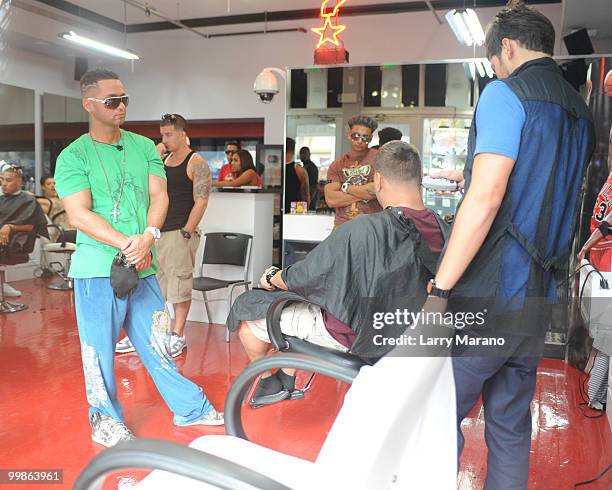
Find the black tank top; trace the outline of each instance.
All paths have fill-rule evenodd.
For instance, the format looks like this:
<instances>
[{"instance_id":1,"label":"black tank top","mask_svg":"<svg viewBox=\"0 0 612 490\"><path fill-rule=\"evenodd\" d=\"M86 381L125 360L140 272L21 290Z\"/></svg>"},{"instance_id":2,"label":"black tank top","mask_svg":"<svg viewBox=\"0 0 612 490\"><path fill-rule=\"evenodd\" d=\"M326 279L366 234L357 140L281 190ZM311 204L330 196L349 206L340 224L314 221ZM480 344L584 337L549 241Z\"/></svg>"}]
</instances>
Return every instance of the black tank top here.
<instances>
[{"instance_id":1,"label":"black tank top","mask_svg":"<svg viewBox=\"0 0 612 490\"><path fill-rule=\"evenodd\" d=\"M290 213L290 202L296 202L301 200L300 189L300 183L295 167L295 162L286 164L285 170L285 192L284 213Z\"/></svg>"},{"instance_id":2,"label":"black tank top","mask_svg":"<svg viewBox=\"0 0 612 490\"><path fill-rule=\"evenodd\" d=\"M179 229L185 226L194 203L193 194L193 183L187 174L187 166L189 161L195 152L191 151L186 157L181 164L175 167L165 165L167 181L167 189L169 200L169 205L166 220L160 231L171 231ZM170 155L164 161L165 164Z\"/></svg>"}]
</instances>

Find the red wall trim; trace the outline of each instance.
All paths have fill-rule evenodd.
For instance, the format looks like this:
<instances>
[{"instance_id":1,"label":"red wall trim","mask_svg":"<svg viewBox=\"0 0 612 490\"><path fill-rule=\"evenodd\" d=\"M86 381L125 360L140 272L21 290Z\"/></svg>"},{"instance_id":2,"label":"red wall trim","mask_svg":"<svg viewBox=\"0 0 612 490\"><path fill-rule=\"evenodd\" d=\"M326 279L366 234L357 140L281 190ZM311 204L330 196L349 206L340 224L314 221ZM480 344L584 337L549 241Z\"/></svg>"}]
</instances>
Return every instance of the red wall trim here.
<instances>
[{"instance_id":1,"label":"red wall trim","mask_svg":"<svg viewBox=\"0 0 612 490\"><path fill-rule=\"evenodd\" d=\"M191 138L264 138L264 119L244 119L236 120L199 121L189 123L188 133ZM88 131L88 123L46 123L44 127L44 140L72 140L77 138ZM34 124L24 124L22 125L0 125L0 141L34 141ZM124 129L156 139L160 139L158 122L146 121L148 122L131 122L124 125Z\"/></svg>"}]
</instances>

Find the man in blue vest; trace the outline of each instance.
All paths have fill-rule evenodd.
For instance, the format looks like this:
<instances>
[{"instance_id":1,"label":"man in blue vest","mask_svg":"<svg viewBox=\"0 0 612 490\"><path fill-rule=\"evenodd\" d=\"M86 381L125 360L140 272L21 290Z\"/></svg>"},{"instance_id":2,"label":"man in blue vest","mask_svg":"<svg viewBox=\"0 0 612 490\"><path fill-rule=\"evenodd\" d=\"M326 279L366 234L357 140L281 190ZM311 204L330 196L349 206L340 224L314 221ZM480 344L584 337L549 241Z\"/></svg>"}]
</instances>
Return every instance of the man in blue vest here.
<instances>
[{"instance_id":1,"label":"man in blue vest","mask_svg":"<svg viewBox=\"0 0 612 490\"><path fill-rule=\"evenodd\" d=\"M539 12L516 1L496 15L487 31L485 44L487 55L499 80L491 82L480 96L470 134L467 163L462 175L443 175L464 184L465 195L458 209L452 233L437 273L429 287L431 306L448 300L451 311L484 311L487 316L485 328L467 332L474 344L490 336L503 337L504 347L455 346L453 361L457 395L458 449L461 455L464 441L460 429L461 422L482 394L485 417L485 437L488 449L486 489L527 489L531 433L530 405L535 387L537 366L543 349L545 331L550 321L550 306L556 299L556 277L567 262L582 180L594 147L594 128L587 106L576 91L563 78L561 72L552 59L555 35L551 22Z\"/></svg>"}]
</instances>

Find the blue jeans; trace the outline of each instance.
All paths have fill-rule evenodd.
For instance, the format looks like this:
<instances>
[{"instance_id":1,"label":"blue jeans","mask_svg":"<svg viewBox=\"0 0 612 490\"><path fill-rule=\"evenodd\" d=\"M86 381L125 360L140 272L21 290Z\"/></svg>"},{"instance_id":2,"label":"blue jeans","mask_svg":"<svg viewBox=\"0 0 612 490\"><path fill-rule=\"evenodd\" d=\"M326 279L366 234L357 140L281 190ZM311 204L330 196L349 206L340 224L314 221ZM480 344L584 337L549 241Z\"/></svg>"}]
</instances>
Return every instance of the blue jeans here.
<instances>
[{"instance_id":1,"label":"blue jeans","mask_svg":"<svg viewBox=\"0 0 612 490\"><path fill-rule=\"evenodd\" d=\"M212 408L201 388L181 375L172 359L166 352L165 342L170 329L170 317L165 306L165 302L155 276L151 276L139 280L136 288L126 296L120 299L115 296L108 278L75 279L74 284L76 311L87 397L90 406L89 413L99 412L120 421L124 420L123 410L117 398L117 388L114 370L114 349L122 325L133 344L142 361L167 405L174 414L174 423L180 425L198 419L207 414Z\"/></svg>"},{"instance_id":2,"label":"blue jeans","mask_svg":"<svg viewBox=\"0 0 612 490\"><path fill-rule=\"evenodd\" d=\"M460 425L482 393L485 424L485 439L488 450L485 490L522 490L527 489L532 426L530 406L535 389L537 369L544 343L543 337L528 337L506 334L502 334L506 342L504 346L490 351L487 357L482 356L486 349L469 347L462 352L455 352L453 359L453 367L457 396L458 452L459 458L465 444ZM473 333L472 337L479 337L478 333Z\"/></svg>"}]
</instances>

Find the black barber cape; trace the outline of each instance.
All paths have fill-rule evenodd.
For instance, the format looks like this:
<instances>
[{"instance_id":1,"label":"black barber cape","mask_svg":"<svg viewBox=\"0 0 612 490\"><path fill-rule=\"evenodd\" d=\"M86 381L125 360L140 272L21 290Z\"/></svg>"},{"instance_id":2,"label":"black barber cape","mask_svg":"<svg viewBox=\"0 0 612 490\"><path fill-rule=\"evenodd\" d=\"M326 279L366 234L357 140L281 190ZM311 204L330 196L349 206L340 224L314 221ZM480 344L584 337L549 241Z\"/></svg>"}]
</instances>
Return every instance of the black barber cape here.
<instances>
[{"instance_id":1,"label":"black barber cape","mask_svg":"<svg viewBox=\"0 0 612 490\"><path fill-rule=\"evenodd\" d=\"M227 320L227 327L234 332L241 320L253 320L265 318L269 305L279 297L298 300L304 298L317 305L350 327L357 335L350 352L361 357L376 358L391 350L392 346L378 346L373 341L374 334L397 337L406 329L393 325L378 329L373 328L373 312L395 311L396 307L408 308L419 311L426 298L426 283L435 270L438 255L431 251L411 220L407 219L399 209L389 208L379 213L359 216L341 226L307 255L305 259L283 270L282 276L289 290L270 292L259 290L244 293L236 299ZM449 226L436 216L444 239L448 236Z\"/></svg>"},{"instance_id":2,"label":"black barber cape","mask_svg":"<svg viewBox=\"0 0 612 490\"><path fill-rule=\"evenodd\" d=\"M7 224L22 225L33 225L33 233L44 236L48 238L47 223L45 215L34 196L23 191L17 194L5 195L0 195L0 227Z\"/></svg>"}]
</instances>

